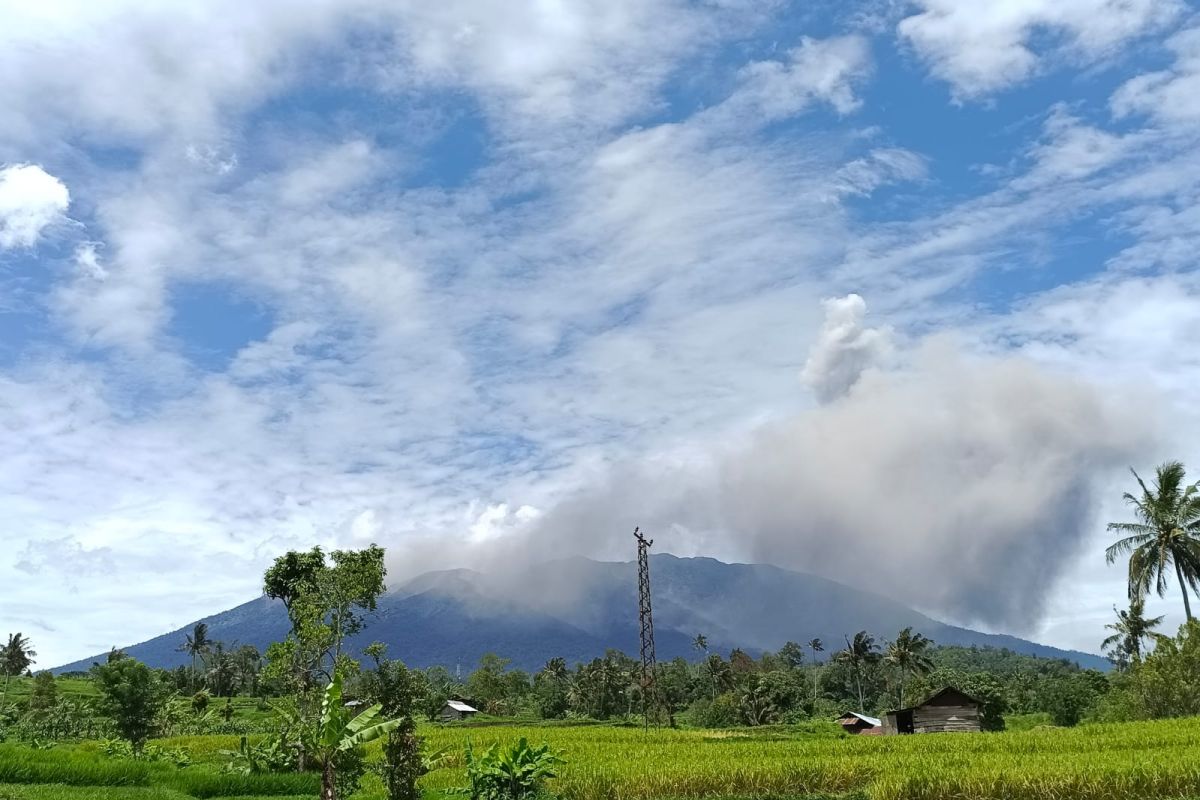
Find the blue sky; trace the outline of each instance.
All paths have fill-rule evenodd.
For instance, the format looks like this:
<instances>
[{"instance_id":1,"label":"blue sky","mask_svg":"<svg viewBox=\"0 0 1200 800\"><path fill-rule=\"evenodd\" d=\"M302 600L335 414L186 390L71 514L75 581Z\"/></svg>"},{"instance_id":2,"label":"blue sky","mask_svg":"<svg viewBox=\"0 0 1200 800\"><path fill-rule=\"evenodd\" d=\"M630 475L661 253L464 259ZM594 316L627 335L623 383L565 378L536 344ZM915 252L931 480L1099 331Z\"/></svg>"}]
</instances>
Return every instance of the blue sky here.
<instances>
[{"instance_id":1,"label":"blue sky","mask_svg":"<svg viewBox=\"0 0 1200 800\"><path fill-rule=\"evenodd\" d=\"M1200 240L1200 15L1183 0L937 0L795 3L772 0L400 3L371 0L191 4L186 10L132 0L0 3L0 322L0 516L5 522L0 628L29 632L47 666L148 637L254 595L263 566L285 548L386 543L395 576L542 552L626 558L628 527L641 523L671 552L770 562L848 580L868 565L879 590L947 620L1093 650L1122 591L1121 570L1103 565L1104 521L1119 518L1129 468L1194 457L1200 299L1195 253ZM934 578L949 557L962 574L949 584ZM1172 592L1154 610L1177 618L1181 602Z\"/></svg>"}]
</instances>

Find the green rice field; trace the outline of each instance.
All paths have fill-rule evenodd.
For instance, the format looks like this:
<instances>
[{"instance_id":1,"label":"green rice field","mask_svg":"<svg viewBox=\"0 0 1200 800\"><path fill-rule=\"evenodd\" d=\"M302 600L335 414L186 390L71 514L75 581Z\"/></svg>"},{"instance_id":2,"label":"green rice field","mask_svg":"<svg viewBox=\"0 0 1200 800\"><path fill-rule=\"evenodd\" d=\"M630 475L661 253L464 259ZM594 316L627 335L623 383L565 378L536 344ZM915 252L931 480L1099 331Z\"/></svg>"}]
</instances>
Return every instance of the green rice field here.
<instances>
[{"instance_id":1,"label":"green rice field","mask_svg":"<svg viewBox=\"0 0 1200 800\"><path fill-rule=\"evenodd\" d=\"M521 737L552 744L566 761L550 789L556 796L578 800L649 800L653 798L857 798L880 800L1024 799L1200 798L1200 718L1086 726L1070 729L1042 727L1005 733L879 737L843 737L811 729L767 728L722 731L662 730L604 726L550 726L422 727L431 749L449 748L452 754L441 768L422 779L427 796L436 797L463 783L462 751L469 740L476 747L512 742ZM236 737L204 736L165 740L159 743L191 752L194 763L186 768L110 759L88 744L36 750L9 744L0 746L0 800L186 800L190 798L316 798L316 778L312 775L222 775L220 750L236 748ZM357 799L384 800L380 783L369 775Z\"/></svg>"}]
</instances>

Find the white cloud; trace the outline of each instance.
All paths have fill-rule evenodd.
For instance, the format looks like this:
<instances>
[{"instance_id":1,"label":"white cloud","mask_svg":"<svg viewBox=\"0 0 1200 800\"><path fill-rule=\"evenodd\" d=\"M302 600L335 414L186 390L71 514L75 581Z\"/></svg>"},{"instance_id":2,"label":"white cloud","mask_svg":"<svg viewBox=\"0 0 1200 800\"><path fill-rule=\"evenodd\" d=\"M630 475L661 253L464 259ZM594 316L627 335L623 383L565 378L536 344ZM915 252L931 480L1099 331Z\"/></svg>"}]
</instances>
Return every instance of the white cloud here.
<instances>
[{"instance_id":1,"label":"white cloud","mask_svg":"<svg viewBox=\"0 0 1200 800\"><path fill-rule=\"evenodd\" d=\"M1111 108L1116 116L1123 117L1138 113L1149 116L1166 125L1194 125L1200 118L1200 27L1191 27L1168 39L1167 46L1175 54L1175 62L1171 68L1134 77L1121 86L1111 99Z\"/></svg>"},{"instance_id":2,"label":"white cloud","mask_svg":"<svg viewBox=\"0 0 1200 800\"><path fill-rule=\"evenodd\" d=\"M1064 54L1069 58L1095 60L1105 56L1130 39L1163 26L1178 15L1183 5L1175 0L997 0L985 3L966 3L955 0L918 0L922 12L900 20L898 33L913 46L935 76L950 83L959 97L973 98L1007 88L1033 76L1048 55ZM1047 37L1061 44L1035 49L1037 39Z\"/></svg>"},{"instance_id":3,"label":"white cloud","mask_svg":"<svg viewBox=\"0 0 1200 800\"><path fill-rule=\"evenodd\" d=\"M742 85L730 101L739 113L756 113L769 120L793 116L815 103L827 103L838 113L844 115L856 110L862 105L854 90L870 75L872 68L869 40L859 34L824 39L802 38L798 46L790 50L783 61L758 61L745 66L741 72Z\"/></svg>"},{"instance_id":4,"label":"white cloud","mask_svg":"<svg viewBox=\"0 0 1200 800\"><path fill-rule=\"evenodd\" d=\"M0 168L0 248L31 247L36 244L43 231L62 218L71 202L68 188L57 178L51 175L39 166L30 164L16 164Z\"/></svg>"},{"instance_id":5,"label":"white cloud","mask_svg":"<svg viewBox=\"0 0 1200 800\"><path fill-rule=\"evenodd\" d=\"M880 187L890 183L919 180L927 175L927 160L915 152L899 148L874 148L866 156L852 160L836 171L834 183L839 193L849 195L868 196Z\"/></svg>"}]
</instances>

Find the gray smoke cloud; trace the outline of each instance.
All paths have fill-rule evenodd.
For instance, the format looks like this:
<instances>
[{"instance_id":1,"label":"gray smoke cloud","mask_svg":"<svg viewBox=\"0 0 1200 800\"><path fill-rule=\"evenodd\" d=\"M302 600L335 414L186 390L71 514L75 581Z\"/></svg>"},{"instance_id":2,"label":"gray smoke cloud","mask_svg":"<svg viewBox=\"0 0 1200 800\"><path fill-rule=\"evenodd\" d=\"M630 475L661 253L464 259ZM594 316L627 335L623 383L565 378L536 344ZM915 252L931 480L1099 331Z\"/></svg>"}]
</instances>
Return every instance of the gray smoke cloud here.
<instances>
[{"instance_id":1,"label":"gray smoke cloud","mask_svg":"<svg viewBox=\"0 0 1200 800\"><path fill-rule=\"evenodd\" d=\"M657 539L655 551L767 563L826 576L883 594L953 622L1019 629L1035 623L1051 590L1095 524L1096 488L1135 460L1156 434L1140 403L1020 358L970 355L949 339L933 337L898 355L892 368L871 367L892 350L888 331L864 328L865 303L854 295L826 303L828 318L802 376L824 404L766 424L741 441L712 447L700 457L647 459L612 469L546 512L524 530L487 545L452 549L459 561L492 569L574 554L629 561L635 524ZM532 583L516 568L511 590L526 593L536 584L541 600L564 605L587 590L566 577L549 586L543 573Z\"/></svg>"}]
</instances>

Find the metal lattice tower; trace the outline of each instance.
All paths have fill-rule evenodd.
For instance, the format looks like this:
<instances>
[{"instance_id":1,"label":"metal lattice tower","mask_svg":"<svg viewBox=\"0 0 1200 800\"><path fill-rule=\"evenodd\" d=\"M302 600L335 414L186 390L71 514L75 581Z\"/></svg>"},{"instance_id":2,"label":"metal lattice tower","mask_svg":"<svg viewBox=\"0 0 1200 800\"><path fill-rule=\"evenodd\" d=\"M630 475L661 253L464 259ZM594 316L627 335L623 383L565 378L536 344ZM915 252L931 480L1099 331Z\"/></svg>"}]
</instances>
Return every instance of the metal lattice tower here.
<instances>
[{"instance_id":1,"label":"metal lattice tower","mask_svg":"<svg viewBox=\"0 0 1200 800\"><path fill-rule=\"evenodd\" d=\"M658 700L657 671L652 612L648 552L653 544L653 540L647 540L637 527L633 533L637 541L638 557L639 611L642 672L641 676L643 713L645 724L648 728L652 713L657 714L659 704Z\"/></svg>"}]
</instances>

